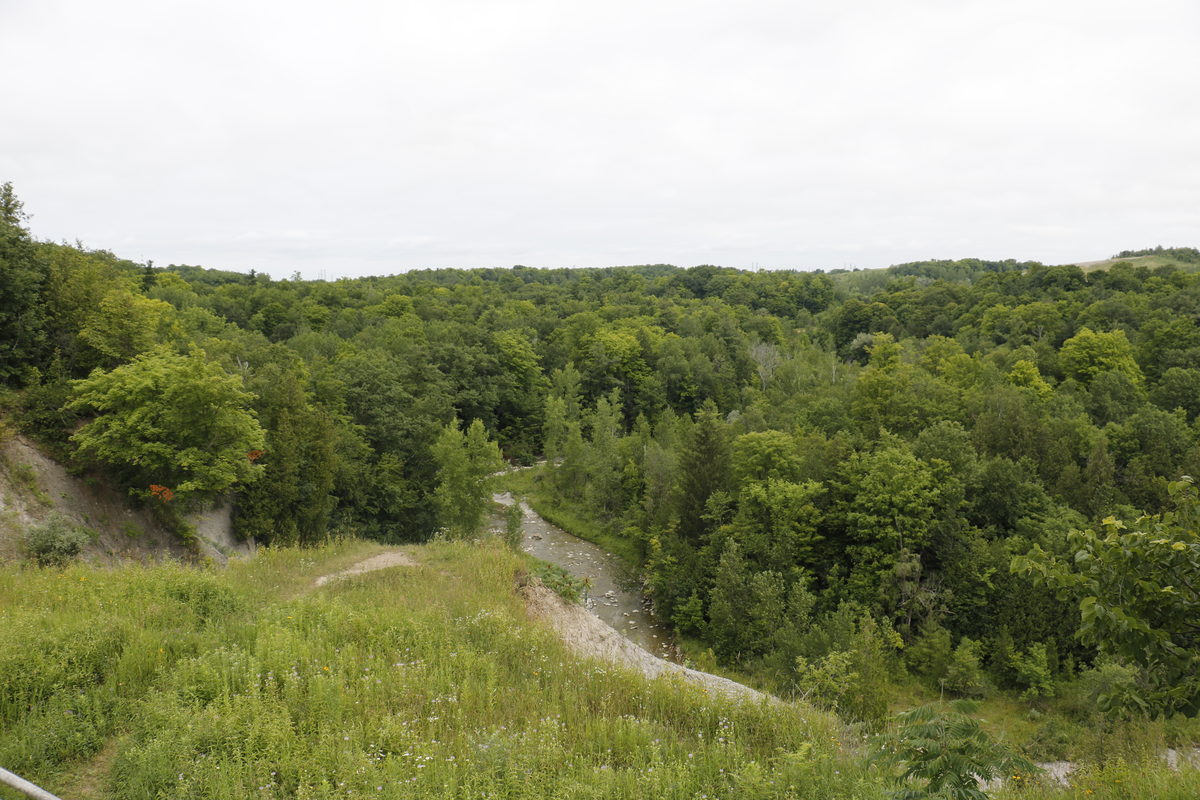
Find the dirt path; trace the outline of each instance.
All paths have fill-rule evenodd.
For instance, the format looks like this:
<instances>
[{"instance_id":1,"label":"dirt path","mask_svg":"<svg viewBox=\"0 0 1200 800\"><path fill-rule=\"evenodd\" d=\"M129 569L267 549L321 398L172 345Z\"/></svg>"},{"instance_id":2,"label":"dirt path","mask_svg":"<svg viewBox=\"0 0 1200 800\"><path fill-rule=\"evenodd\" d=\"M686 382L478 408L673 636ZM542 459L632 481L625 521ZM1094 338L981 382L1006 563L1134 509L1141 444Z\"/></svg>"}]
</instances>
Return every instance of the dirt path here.
<instances>
[{"instance_id":1,"label":"dirt path","mask_svg":"<svg viewBox=\"0 0 1200 800\"><path fill-rule=\"evenodd\" d=\"M321 576L315 580L313 586L318 587L325 585L335 580L393 567L410 567L417 566L417 562L409 555L400 551L389 551L369 558L339 572Z\"/></svg>"},{"instance_id":2,"label":"dirt path","mask_svg":"<svg viewBox=\"0 0 1200 800\"><path fill-rule=\"evenodd\" d=\"M89 760L80 767L75 774L57 793L61 797L76 800L99 800L104 797L112 766L118 753L118 739L114 736Z\"/></svg>"},{"instance_id":3,"label":"dirt path","mask_svg":"<svg viewBox=\"0 0 1200 800\"><path fill-rule=\"evenodd\" d=\"M779 703L778 699L722 677L687 668L653 655L623 636L612 627L580 606L569 603L544 585L534 582L523 587L521 591L532 616L545 622L554 630L571 651L580 656L596 658L639 671L648 678L675 677L702 687L707 692L723 697L760 702Z\"/></svg>"}]
</instances>

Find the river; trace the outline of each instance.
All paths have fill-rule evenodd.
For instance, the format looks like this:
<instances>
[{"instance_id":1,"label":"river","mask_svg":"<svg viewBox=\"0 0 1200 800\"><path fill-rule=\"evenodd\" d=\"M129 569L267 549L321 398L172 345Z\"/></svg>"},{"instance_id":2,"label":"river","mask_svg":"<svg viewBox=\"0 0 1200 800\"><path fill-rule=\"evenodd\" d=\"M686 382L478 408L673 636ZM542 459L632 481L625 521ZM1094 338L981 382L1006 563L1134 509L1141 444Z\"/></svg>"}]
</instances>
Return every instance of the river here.
<instances>
[{"instance_id":1,"label":"river","mask_svg":"<svg viewBox=\"0 0 1200 800\"><path fill-rule=\"evenodd\" d=\"M522 501L523 527L522 549L531 555L560 567L589 585L585 604L587 609L649 653L678 662L678 653L669 629L655 617L643 592L640 578L636 571L619 558L592 543L577 537L548 522ZM505 492L492 495L495 501L507 507L514 502L511 493Z\"/></svg>"}]
</instances>

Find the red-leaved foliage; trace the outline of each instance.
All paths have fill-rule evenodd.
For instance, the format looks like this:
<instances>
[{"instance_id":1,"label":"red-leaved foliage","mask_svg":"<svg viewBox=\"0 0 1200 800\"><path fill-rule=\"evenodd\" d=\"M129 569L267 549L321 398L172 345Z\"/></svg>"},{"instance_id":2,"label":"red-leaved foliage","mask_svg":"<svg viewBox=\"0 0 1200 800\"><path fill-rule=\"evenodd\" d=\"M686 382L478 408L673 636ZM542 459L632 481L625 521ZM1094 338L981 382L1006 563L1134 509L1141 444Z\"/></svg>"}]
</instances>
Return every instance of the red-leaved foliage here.
<instances>
[{"instance_id":1,"label":"red-leaved foliage","mask_svg":"<svg viewBox=\"0 0 1200 800\"><path fill-rule=\"evenodd\" d=\"M149 488L151 492L151 494L158 498L164 503L170 502L174 495L173 491L169 488L165 486L155 484L151 484Z\"/></svg>"}]
</instances>

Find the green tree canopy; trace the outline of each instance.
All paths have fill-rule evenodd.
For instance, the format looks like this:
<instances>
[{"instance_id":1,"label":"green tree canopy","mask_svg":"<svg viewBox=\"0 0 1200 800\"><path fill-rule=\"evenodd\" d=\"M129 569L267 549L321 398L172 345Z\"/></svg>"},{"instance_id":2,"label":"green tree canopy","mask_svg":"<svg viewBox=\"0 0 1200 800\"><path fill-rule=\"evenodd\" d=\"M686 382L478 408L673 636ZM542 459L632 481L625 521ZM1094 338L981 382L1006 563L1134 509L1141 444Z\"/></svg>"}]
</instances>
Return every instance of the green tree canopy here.
<instances>
[{"instance_id":1,"label":"green tree canopy","mask_svg":"<svg viewBox=\"0 0 1200 800\"><path fill-rule=\"evenodd\" d=\"M1068 377L1072 377L1086 384L1104 372L1115 371L1123 374L1135 385L1140 386L1143 381L1142 371L1134 357L1133 348L1122 329L1108 332L1096 332L1085 326L1075 335L1064 342L1059 354L1061 367Z\"/></svg>"},{"instance_id":2,"label":"green tree canopy","mask_svg":"<svg viewBox=\"0 0 1200 800\"><path fill-rule=\"evenodd\" d=\"M434 495L440 525L452 539L471 538L479 533L490 496L488 476L502 468L504 464L497 445L489 439L481 420L474 420L464 434L456 418L444 428L431 449L436 464L438 483Z\"/></svg>"},{"instance_id":3,"label":"green tree canopy","mask_svg":"<svg viewBox=\"0 0 1200 800\"><path fill-rule=\"evenodd\" d=\"M95 370L87 379L74 382L74 396L70 409L95 416L72 436L78 456L115 469L130 489L145 496L151 485L165 486L180 499L215 495L237 484L255 481L261 470L251 455L264 446L264 433L251 409L252 395L243 388L242 377L228 374L197 349L182 355L161 347L110 371Z\"/></svg>"},{"instance_id":4,"label":"green tree canopy","mask_svg":"<svg viewBox=\"0 0 1200 800\"><path fill-rule=\"evenodd\" d=\"M46 273L36 258L36 252L27 230L21 225L26 218L21 201L16 197L11 183L0 184L0 382L20 383L19 376L28 372L31 362L39 360L44 350L45 338L41 296Z\"/></svg>"},{"instance_id":5,"label":"green tree canopy","mask_svg":"<svg viewBox=\"0 0 1200 800\"><path fill-rule=\"evenodd\" d=\"M1028 556L1013 558L1013 571L1026 573L1077 602L1080 616L1079 638L1108 654L1142 668L1137 687L1124 687L1121 695L1100 698L1105 708L1133 705L1155 714L1194 713L1200 710L1200 548L1200 498L1190 477L1169 485L1176 508L1163 514L1140 517L1132 528L1110 516L1102 522L1102 532L1087 530L1070 534L1071 557L1055 557L1036 546Z\"/></svg>"}]
</instances>

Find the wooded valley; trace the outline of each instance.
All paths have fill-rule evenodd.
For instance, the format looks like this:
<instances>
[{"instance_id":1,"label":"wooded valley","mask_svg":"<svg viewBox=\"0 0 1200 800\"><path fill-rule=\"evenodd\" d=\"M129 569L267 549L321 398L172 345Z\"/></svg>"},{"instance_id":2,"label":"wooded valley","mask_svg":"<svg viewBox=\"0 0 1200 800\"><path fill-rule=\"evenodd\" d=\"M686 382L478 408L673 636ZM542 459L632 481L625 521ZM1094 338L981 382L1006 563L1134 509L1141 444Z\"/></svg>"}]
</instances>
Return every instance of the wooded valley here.
<instances>
[{"instance_id":1,"label":"wooded valley","mask_svg":"<svg viewBox=\"0 0 1200 800\"><path fill-rule=\"evenodd\" d=\"M165 516L233 492L237 531L263 544L308 546L353 536L394 544L475 537L490 499L482 480L508 463L539 466L512 479L543 513L576 519L575 532L620 552L642 569L656 609L679 633L688 659L744 678L781 697L805 699L875 731L908 699L997 698L1047 717L1017 724L1033 757L1065 758L1094 731L1162 719L1184 743L1200 706L1200 498L1192 478L1200 471L1200 253L1191 247L1127 252L1098 270L1012 261L926 261L879 270L806 272L652 265L580 270L531 268L442 270L329 281L284 280L194 266L138 264L103 250L34 240L13 188L0 193L0 377L8 422L82 472L101 473Z\"/></svg>"}]
</instances>

